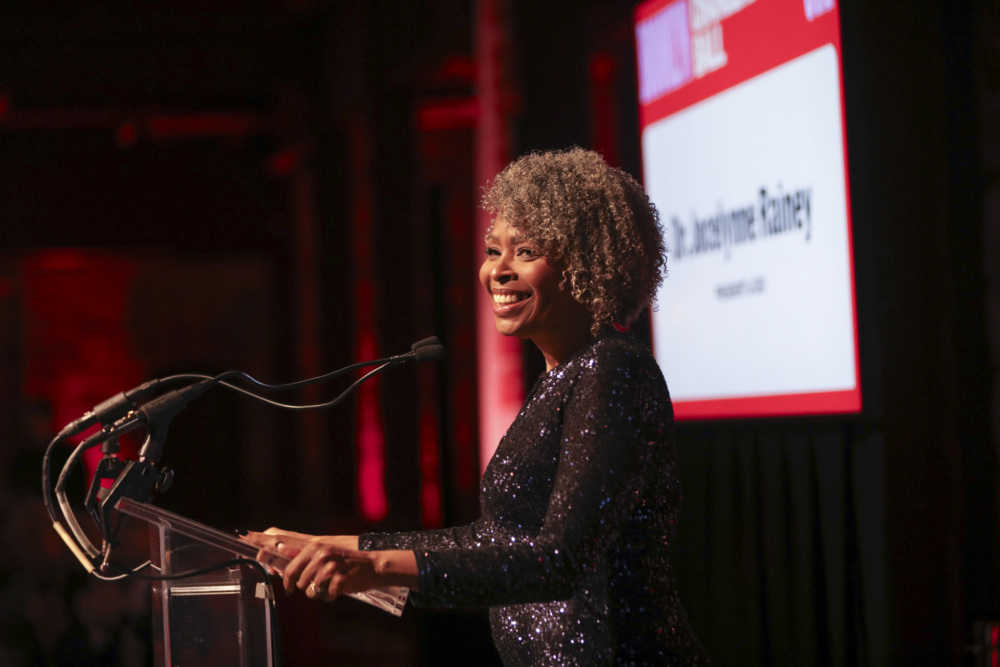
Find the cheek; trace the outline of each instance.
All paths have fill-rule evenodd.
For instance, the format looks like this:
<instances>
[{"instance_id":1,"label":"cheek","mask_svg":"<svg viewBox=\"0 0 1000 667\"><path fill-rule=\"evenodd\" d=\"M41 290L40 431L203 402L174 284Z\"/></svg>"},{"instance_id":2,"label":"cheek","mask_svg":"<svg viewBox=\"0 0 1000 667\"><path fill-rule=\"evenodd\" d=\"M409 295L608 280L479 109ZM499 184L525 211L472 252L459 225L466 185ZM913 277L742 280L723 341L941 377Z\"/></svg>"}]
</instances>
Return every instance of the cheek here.
<instances>
[{"instance_id":1,"label":"cheek","mask_svg":"<svg viewBox=\"0 0 1000 667\"><path fill-rule=\"evenodd\" d=\"M491 267L488 260L484 261L479 270L479 277L481 284L489 290Z\"/></svg>"},{"instance_id":2,"label":"cheek","mask_svg":"<svg viewBox=\"0 0 1000 667\"><path fill-rule=\"evenodd\" d=\"M530 275L524 277L532 286L534 292L548 302L555 302L559 301L562 295L559 287L560 275L545 259L536 261L532 264Z\"/></svg>"}]
</instances>

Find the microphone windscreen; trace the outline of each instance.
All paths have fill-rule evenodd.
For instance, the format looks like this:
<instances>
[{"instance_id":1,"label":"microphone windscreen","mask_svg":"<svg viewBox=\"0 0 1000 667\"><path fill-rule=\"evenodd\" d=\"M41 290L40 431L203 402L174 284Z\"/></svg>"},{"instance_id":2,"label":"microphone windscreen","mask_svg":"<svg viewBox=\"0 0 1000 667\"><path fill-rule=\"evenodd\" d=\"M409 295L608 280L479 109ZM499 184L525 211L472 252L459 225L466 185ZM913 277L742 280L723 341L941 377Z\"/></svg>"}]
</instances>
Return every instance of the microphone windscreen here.
<instances>
[{"instance_id":1,"label":"microphone windscreen","mask_svg":"<svg viewBox=\"0 0 1000 667\"><path fill-rule=\"evenodd\" d=\"M436 345L441 346L441 341L437 336L433 336L421 340L416 342L411 345L411 350L415 351L420 348L431 345Z\"/></svg>"},{"instance_id":2,"label":"microphone windscreen","mask_svg":"<svg viewBox=\"0 0 1000 667\"><path fill-rule=\"evenodd\" d=\"M440 344L428 344L415 349L415 360L418 362L433 362L442 359L446 353L444 346Z\"/></svg>"}]
</instances>

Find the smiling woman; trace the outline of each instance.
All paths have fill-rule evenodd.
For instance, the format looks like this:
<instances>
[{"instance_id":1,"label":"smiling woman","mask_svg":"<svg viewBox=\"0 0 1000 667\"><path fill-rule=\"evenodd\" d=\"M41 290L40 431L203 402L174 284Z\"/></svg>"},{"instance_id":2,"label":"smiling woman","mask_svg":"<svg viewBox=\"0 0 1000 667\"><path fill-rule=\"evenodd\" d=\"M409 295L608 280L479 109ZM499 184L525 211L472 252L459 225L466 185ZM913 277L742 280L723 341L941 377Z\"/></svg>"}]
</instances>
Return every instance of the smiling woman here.
<instances>
[{"instance_id":1,"label":"smiling woman","mask_svg":"<svg viewBox=\"0 0 1000 667\"><path fill-rule=\"evenodd\" d=\"M561 262L542 253L537 243L517 235L517 228L502 219L496 223L487 238L486 258L480 270L480 280L492 297L496 328L501 334L530 339L539 347L545 358L548 371L584 345L590 337L590 312L567 291L561 287L563 271Z\"/></svg>"},{"instance_id":2,"label":"smiling woman","mask_svg":"<svg viewBox=\"0 0 1000 667\"><path fill-rule=\"evenodd\" d=\"M649 350L633 336L611 325L627 325L650 303L664 271L665 257L657 213L635 180L590 151L574 150L529 155L511 164L496 179L483 202L497 217L488 233L480 280L491 296L497 331L533 341L543 353L547 365L497 449L480 482L481 518L466 526L433 531L355 536L311 536L274 529L247 538L293 557L284 573L285 587L328 602L339 595L393 584L411 587L413 604L442 607L489 607L494 640L506 665L704 665L708 659L689 628L677 593L671 561L680 497L673 432L673 412L665 382Z\"/></svg>"},{"instance_id":3,"label":"smiling woman","mask_svg":"<svg viewBox=\"0 0 1000 667\"><path fill-rule=\"evenodd\" d=\"M560 287L564 288L590 312L590 332L595 335L604 327L614 324L628 326L653 300L665 274L666 252L658 214L640 184L626 172L611 167L596 153L577 148L564 151L530 154L510 164L492 183L483 200L483 207L497 215L491 234L496 230L497 222L508 223L539 252L557 264L561 271Z\"/></svg>"}]
</instances>

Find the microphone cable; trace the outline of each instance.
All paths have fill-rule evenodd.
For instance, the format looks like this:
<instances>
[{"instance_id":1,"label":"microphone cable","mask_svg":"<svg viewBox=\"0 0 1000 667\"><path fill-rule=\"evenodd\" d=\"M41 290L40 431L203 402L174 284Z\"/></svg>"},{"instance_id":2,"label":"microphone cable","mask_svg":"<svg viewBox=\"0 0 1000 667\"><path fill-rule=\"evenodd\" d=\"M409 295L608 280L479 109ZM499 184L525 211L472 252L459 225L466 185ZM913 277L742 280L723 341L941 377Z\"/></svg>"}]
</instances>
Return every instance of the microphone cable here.
<instances>
[{"instance_id":1,"label":"microphone cable","mask_svg":"<svg viewBox=\"0 0 1000 667\"><path fill-rule=\"evenodd\" d=\"M96 570L102 552L93 546L79 525L65 495L65 486L70 473L85 451L142 426L151 426L148 411L143 411L149 404L166 405L169 399L177 397L184 403L174 408L175 412L183 408L186 403L212 387L220 386L280 409L299 411L322 409L336 406L344 400L361 384L370 378L396 365L412 360L419 362L440 360L446 352L436 336L413 343L409 352L391 357L354 363L338 370L295 382L276 384L265 383L242 371L230 370L215 376L200 374L179 374L149 382L106 401L83 417L64 427L46 447L42 464L42 480L43 502L56 531L88 572L102 579L109 578ZM354 381L336 397L326 402L311 404L295 404L279 402L227 381L231 379L242 379L265 391L289 391L334 378L354 370L380 364ZM63 467L55 486L55 499L51 482L51 459L57 445L72 435L98 423L102 424L101 430L84 439L72 452ZM180 381L199 382L203 385L192 390L190 386L150 401L137 409L128 394L147 394L163 385ZM110 418L102 413L102 407L112 416L128 409L125 415L110 424L103 424ZM179 395L185 389L194 393L189 397ZM57 503L63 515L61 520L56 511ZM63 520L69 526L72 537L63 525ZM104 557L104 565L111 565ZM174 415L166 416L167 422ZM135 569L143 569L148 563Z\"/></svg>"}]
</instances>

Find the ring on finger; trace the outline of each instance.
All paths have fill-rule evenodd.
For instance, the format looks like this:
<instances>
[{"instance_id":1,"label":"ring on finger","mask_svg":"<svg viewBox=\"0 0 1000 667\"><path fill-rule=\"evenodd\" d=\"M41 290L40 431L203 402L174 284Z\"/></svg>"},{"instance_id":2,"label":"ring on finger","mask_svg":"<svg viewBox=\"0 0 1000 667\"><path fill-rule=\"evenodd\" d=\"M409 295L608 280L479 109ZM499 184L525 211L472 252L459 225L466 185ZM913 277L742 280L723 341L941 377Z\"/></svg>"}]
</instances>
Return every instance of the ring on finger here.
<instances>
[{"instance_id":1,"label":"ring on finger","mask_svg":"<svg viewBox=\"0 0 1000 667\"><path fill-rule=\"evenodd\" d=\"M315 597L319 595L320 590L315 581L312 581L309 586L308 590L311 596Z\"/></svg>"}]
</instances>

